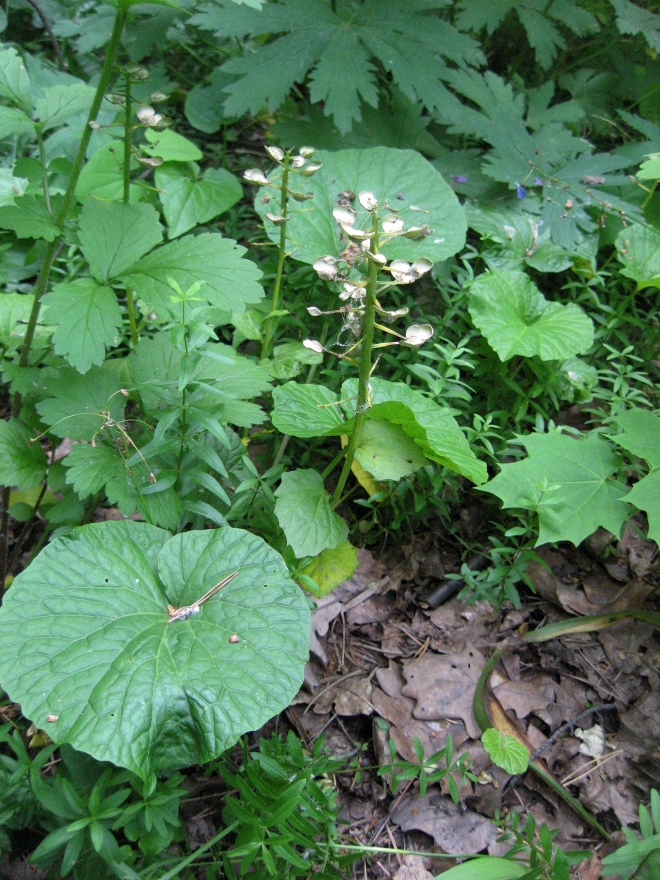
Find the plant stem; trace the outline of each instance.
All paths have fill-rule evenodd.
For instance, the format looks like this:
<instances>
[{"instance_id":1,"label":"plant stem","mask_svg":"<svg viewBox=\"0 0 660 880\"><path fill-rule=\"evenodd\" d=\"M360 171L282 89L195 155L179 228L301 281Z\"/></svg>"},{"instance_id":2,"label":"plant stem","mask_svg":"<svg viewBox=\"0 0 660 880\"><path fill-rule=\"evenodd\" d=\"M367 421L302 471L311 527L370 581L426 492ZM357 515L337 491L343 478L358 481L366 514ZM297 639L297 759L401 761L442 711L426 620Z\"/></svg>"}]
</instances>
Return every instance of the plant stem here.
<instances>
[{"instance_id":1,"label":"plant stem","mask_svg":"<svg viewBox=\"0 0 660 880\"><path fill-rule=\"evenodd\" d=\"M131 77L128 71L125 75L125 99L124 142L123 185L123 202L129 205L130 197L131 170L132 112ZM134 298L132 288L126 287L126 300L132 347L136 346L139 338L136 324Z\"/></svg>"},{"instance_id":2,"label":"plant stem","mask_svg":"<svg viewBox=\"0 0 660 880\"><path fill-rule=\"evenodd\" d=\"M68 217L74 200L75 190L85 159L86 152L93 129L89 125L96 120L105 93L110 82L123 28L127 19L128 5L124 2L120 2L117 10L112 34L106 51L106 55L97 88L74 162L68 184L57 216L54 221L61 232ZM20 367L27 367L29 360L29 356L40 311L41 300L48 287L51 269L57 252L61 245L61 235L48 244L34 289L34 302L27 326L19 361ZM20 412L21 404L20 395L16 391L12 403L12 416L17 417Z\"/></svg>"},{"instance_id":3,"label":"plant stem","mask_svg":"<svg viewBox=\"0 0 660 880\"><path fill-rule=\"evenodd\" d=\"M356 412L349 442L346 448L346 458L332 500L332 507L335 508L339 502L352 465L369 404L369 383L375 321L375 304L379 264L370 258L368 279L366 289L363 334L361 345ZM379 237L377 208L372 213L373 231L370 243L370 251L374 254L378 253Z\"/></svg>"},{"instance_id":4,"label":"plant stem","mask_svg":"<svg viewBox=\"0 0 660 880\"><path fill-rule=\"evenodd\" d=\"M281 283L286 247L286 221L280 225L280 240L278 250L278 260L269 316L266 323L266 327L261 350L261 359L267 357L269 353L275 318L272 313L278 310ZM288 152L283 159L283 170L281 186L280 216L286 218L288 199L288 181L291 157Z\"/></svg>"}]
</instances>

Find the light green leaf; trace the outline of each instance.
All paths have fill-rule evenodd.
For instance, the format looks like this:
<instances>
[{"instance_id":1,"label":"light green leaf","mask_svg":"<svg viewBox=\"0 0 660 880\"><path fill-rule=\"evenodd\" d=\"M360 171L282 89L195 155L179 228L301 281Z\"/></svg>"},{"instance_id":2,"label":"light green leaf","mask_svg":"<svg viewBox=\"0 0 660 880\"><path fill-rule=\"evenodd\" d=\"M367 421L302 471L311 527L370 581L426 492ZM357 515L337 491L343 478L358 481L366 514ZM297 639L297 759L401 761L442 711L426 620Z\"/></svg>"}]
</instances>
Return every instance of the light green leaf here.
<instances>
[{"instance_id":1,"label":"light green leaf","mask_svg":"<svg viewBox=\"0 0 660 880\"><path fill-rule=\"evenodd\" d=\"M33 105L29 77L22 59L13 47L0 49L0 95L6 98L28 114L32 113Z\"/></svg>"},{"instance_id":2,"label":"light green leaf","mask_svg":"<svg viewBox=\"0 0 660 880\"><path fill-rule=\"evenodd\" d=\"M405 228L429 226L428 234L418 239L397 238L384 246L383 253L390 259L398 258L412 261L422 256L436 262L452 257L465 243L466 222L464 211L452 189L430 163L415 151L377 147L372 149L331 152L319 151L314 158L323 162L323 166L313 177L305 179L303 189L313 194L315 198L302 202L289 201L287 231L287 248L295 259L309 263L326 254L339 256L347 244L340 239L340 229L332 215L340 193L347 190L357 193L364 189L373 192L381 204L388 202L390 212L394 211L405 220ZM261 203L265 190L260 189L255 204L271 240L279 243L280 229L265 217L266 211L272 211L272 205ZM360 228L367 226L371 216L360 209L355 225Z\"/></svg>"},{"instance_id":3,"label":"light green leaf","mask_svg":"<svg viewBox=\"0 0 660 880\"><path fill-rule=\"evenodd\" d=\"M620 469L620 460L608 442L594 434L589 434L577 440L555 430L544 434L534 433L521 439L529 455L522 461L502 465L501 473L480 488L501 498L504 508L521 508L537 512L539 519L539 537L536 545L563 540L571 541L576 546L600 526L618 535L628 516L627 506L622 500L628 487L610 477Z\"/></svg>"},{"instance_id":4,"label":"light green leaf","mask_svg":"<svg viewBox=\"0 0 660 880\"><path fill-rule=\"evenodd\" d=\"M36 116L45 131L71 122L73 117L79 114L88 114L95 94L95 89L82 83L77 83L70 85L57 85L44 89L42 95L36 103Z\"/></svg>"},{"instance_id":5,"label":"light green leaf","mask_svg":"<svg viewBox=\"0 0 660 880\"><path fill-rule=\"evenodd\" d=\"M8 205L0 208L0 228L13 230L18 238L25 238L44 239L49 242L53 241L60 231L51 219L44 201L43 197L28 195L23 195L15 201L13 205Z\"/></svg>"},{"instance_id":6,"label":"light green leaf","mask_svg":"<svg viewBox=\"0 0 660 880\"><path fill-rule=\"evenodd\" d=\"M9 169L0 169L0 206L14 205L16 197L22 197L28 185L28 179L15 177Z\"/></svg>"},{"instance_id":7,"label":"light green leaf","mask_svg":"<svg viewBox=\"0 0 660 880\"><path fill-rule=\"evenodd\" d=\"M344 433L345 422L342 411L338 405L339 397L324 386L310 384L302 385L295 382L289 382L282 386L276 387L273 391L274 409L270 416L274 426L284 434L305 438Z\"/></svg>"},{"instance_id":8,"label":"light green leaf","mask_svg":"<svg viewBox=\"0 0 660 880\"><path fill-rule=\"evenodd\" d=\"M303 594L289 578L285 561L261 539L242 530L229 528L188 532L175 536L147 524L128 521L92 524L75 530L72 537L55 539L13 583L0 612L4 651L0 657L0 683L38 728L47 726L49 735L56 743L66 742L100 760L126 767L142 778L215 759L235 743L242 733L258 728L289 704L301 684L309 649L310 614ZM177 608L189 606L234 570L238 576L187 618L169 622L168 603Z\"/></svg>"},{"instance_id":9,"label":"light green leaf","mask_svg":"<svg viewBox=\"0 0 660 880\"><path fill-rule=\"evenodd\" d=\"M34 124L27 114L22 109L0 106L0 139L28 133L34 134Z\"/></svg>"},{"instance_id":10,"label":"light green leaf","mask_svg":"<svg viewBox=\"0 0 660 880\"><path fill-rule=\"evenodd\" d=\"M79 225L79 238L82 250L89 263L92 274L102 283L120 276L145 254L162 241L162 229L155 207L147 204L126 204L122 202L107 202L91 199L85 203L81 213Z\"/></svg>"},{"instance_id":11,"label":"light green leaf","mask_svg":"<svg viewBox=\"0 0 660 880\"><path fill-rule=\"evenodd\" d=\"M119 141L114 141L104 145L94 153L83 167L75 191L75 195L79 202L85 203L91 195L96 199L102 201L122 201L124 181L123 174L123 144ZM139 201L145 193L145 188L131 183L129 190L129 201L133 203ZM131 171L138 168L140 163L131 155Z\"/></svg>"},{"instance_id":12,"label":"light green leaf","mask_svg":"<svg viewBox=\"0 0 660 880\"><path fill-rule=\"evenodd\" d=\"M77 444L72 447L68 455L62 460L62 464L67 468L66 479L67 484L71 485L80 498L84 499L101 491L109 483L114 485L117 481L126 484L126 466L119 452L115 447L99 443L94 446L86 444Z\"/></svg>"},{"instance_id":13,"label":"light green leaf","mask_svg":"<svg viewBox=\"0 0 660 880\"><path fill-rule=\"evenodd\" d=\"M656 180L660 179L660 153L656 153L652 154L649 154L648 159L642 163L636 175L639 178L645 180Z\"/></svg>"},{"instance_id":14,"label":"light green leaf","mask_svg":"<svg viewBox=\"0 0 660 880\"><path fill-rule=\"evenodd\" d=\"M648 537L660 545L660 470L654 470L636 483L628 494L622 496L622 501L628 502L646 512L648 520Z\"/></svg>"},{"instance_id":15,"label":"light green leaf","mask_svg":"<svg viewBox=\"0 0 660 880\"><path fill-rule=\"evenodd\" d=\"M147 129L144 135L151 146L143 147L143 152L150 156L158 156L165 162L189 162L198 161L203 158L203 153L193 142L169 129L158 131Z\"/></svg>"},{"instance_id":16,"label":"light green leaf","mask_svg":"<svg viewBox=\"0 0 660 880\"><path fill-rule=\"evenodd\" d=\"M361 466L377 480L398 480L426 465L430 461L423 454L419 446L405 432L400 426L383 420L367 419L363 425L355 457Z\"/></svg>"},{"instance_id":17,"label":"light green leaf","mask_svg":"<svg viewBox=\"0 0 660 880\"><path fill-rule=\"evenodd\" d=\"M525 865L502 857L484 856L466 861L449 869L436 877L435 880L474 880L516 880L529 873L529 868Z\"/></svg>"},{"instance_id":18,"label":"light green leaf","mask_svg":"<svg viewBox=\"0 0 660 880\"><path fill-rule=\"evenodd\" d=\"M478 485L487 479L487 466L474 455L464 434L448 409L438 406L435 402L402 383L394 383L375 378L370 383L372 394L372 406L367 412L367 418L383 419L401 426L407 435L415 441L426 457L443 465L463 475ZM357 391L357 380L347 380L342 387L342 398L348 402L341 404L347 414L354 411L354 402Z\"/></svg>"},{"instance_id":19,"label":"light green leaf","mask_svg":"<svg viewBox=\"0 0 660 880\"><path fill-rule=\"evenodd\" d=\"M175 348L165 333L159 333L152 337L142 337L130 355L128 360L134 384L139 389L141 399L147 413L153 415L164 406L175 390L178 382L183 353Z\"/></svg>"},{"instance_id":20,"label":"light green leaf","mask_svg":"<svg viewBox=\"0 0 660 880\"><path fill-rule=\"evenodd\" d=\"M326 549L332 549L347 539L348 527L345 521L332 509L330 496L325 489L320 474L313 469L299 469L294 471L285 472L282 476L280 485L275 492L277 499L275 506L275 514L289 544L298 558L317 555Z\"/></svg>"},{"instance_id":21,"label":"light green leaf","mask_svg":"<svg viewBox=\"0 0 660 880\"><path fill-rule=\"evenodd\" d=\"M78 278L69 283L59 284L42 299L47 308L45 319L48 323L59 324L53 335L54 352L63 356L81 373L87 372L93 364L98 366L103 363L106 350L118 344L123 321L122 315L114 292L110 287L98 285L92 278Z\"/></svg>"},{"instance_id":22,"label":"light green leaf","mask_svg":"<svg viewBox=\"0 0 660 880\"><path fill-rule=\"evenodd\" d=\"M514 737L507 734L503 734L494 728L490 728L482 733L482 742L493 763L513 775L524 773L529 765L529 753L525 746Z\"/></svg>"},{"instance_id":23,"label":"light green leaf","mask_svg":"<svg viewBox=\"0 0 660 880\"><path fill-rule=\"evenodd\" d=\"M319 598L325 595L352 576L358 567L358 560L356 550L348 541L344 541L331 549L325 549L302 569L301 573L312 579L318 585L318 592L313 593Z\"/></svg>"},{"instance_id":24,"label":"light green leaf","mask_svg":"<svg viewBox=\"0 0 660 880\"><path fill-rule=\"evenodd\" d=\"M622 230L618 235L615 242L617 256L623 267L621 273L637 282L637 290L649 287L660 287L660 231L639 224L635 224Z\"/></svg>"},{"instance_id":25,"label":"light green leaf","mask_svg":"<svg viewBox=\"0 0 660 880\"><path fill-rule=\"evenodd\" d=\"M5 293L0 295L0 339L4 345L10 345L12 341L18 341L24 337L26 325L33 307L34 297L30 294Z\"/></svg>"},{"instance_id":26,"label":"light green leaf","mask_svg":"<svg viewBox=\"0 0 660 880\"><path fill-rule=\"evenodd\" d=\"M125 399L119 392L121 385L117 367L122 365L120 361L105 362L101 367L93 367L82 376L74 369L64 368L60 370L56 378L46 380L46 388L52 396L37 403L37 409L42 419L49 427L49 431L56 436L70 438L74 440L91 440L104 426L108 418L116 422L122 422Z\"/></svg>"},{"instance_id":27,"label":"light green leaf","mask_svg":"<svg viewBox=\"0 0 660 880\"><path fill-rule=\"evenodd\" d=\"M479 276L471 286L469 308L474 324L484 335L501 360L505 361L515 355L530 357L536 355L543 360L563 360L587 351L593 343L593 324L581 308L572 303L565 305L547 300L524 272L499 270Z\"/></svg>"},{"instance_id":28,"label":"light green leaf","mask_svg":"<svg viewBox=\"0 0 660 880\"><path fill-rule=\"evenodd\" d=\"M633 454L644 459L652 469L660 468L660 418L653 412L641 409L632 409L616 415L615 424L624 431L620 434L608 434L609 438L617 444Z\"/></svg>"},{"instance_id":29,"label":"light green leaf","mask_svg":"<svg viewBox=\"0 0 660 880\"><path fill-rule=\"evenodd\" d=\"M221 235L208 233L196 236L186 236L153 251L123 275L122 280L134 289L139 297L151 308L169 313L170 299L173 293L167 279L172 278L186 291L197 281L204 281L204 286L198 294L212 304L225 311L243 312L245 304L259 302L265 293L258 281L262 274L252 261L242 258L247 250Z\"/></svg>"},{"instance_id":30,"label":"light green leaf","mask_svg":"<svg viewBox=\"0 0 660 880\"><path fill-rule=\"evenodd\" d=\"M28 489L40 486L45 478L47 464L45 454L39 442L28 443L35 435L25 424L15 419L0 421L0 479L2 486L16 486L21 489Z\"/></svg>"},{"instance_id":31,"label":"light green leaf","mask_svg":"<svg viewBox=\"0 0 660 880\"><path fill-rule=\"evenodd\" d=\"M321 363L323 359L322 354L307 348L301 343L296 341L275 346L271 360L262 363L268 370L271 376L278 379L290 379L296 376L307 366Z\"/></svg>"},{"instance_id":32,"label":"light green leaf","mask_svg":"<svg viewBox=\"0 0 660 880\"><path fill-rule=\"evenodd\" d=\"M195 227L212 219L226 211L242 198L243 193L241 185L236 177L224 169L207 168L201 180L197 178L195 168L166 165L156 170L155 179L168 228L168 238L175 238Z\"/></svg>"}]
</instances>

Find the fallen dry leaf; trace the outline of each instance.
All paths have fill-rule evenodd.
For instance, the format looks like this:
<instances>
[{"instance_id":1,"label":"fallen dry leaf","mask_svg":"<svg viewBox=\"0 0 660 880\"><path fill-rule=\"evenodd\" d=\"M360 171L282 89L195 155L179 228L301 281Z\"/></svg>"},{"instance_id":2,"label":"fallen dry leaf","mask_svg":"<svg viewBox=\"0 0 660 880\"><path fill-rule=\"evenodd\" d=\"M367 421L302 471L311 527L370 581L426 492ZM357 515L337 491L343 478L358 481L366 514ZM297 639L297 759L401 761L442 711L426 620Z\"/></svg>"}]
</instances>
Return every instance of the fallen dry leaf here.
<instances>
[{"instance_id":1,"label":"fallen dry leaf","mask_svg":"<svg viewBox=\"0 0 660 880\"><path fill-rule=\"evenodd\" d=\"M483 656L477 651L469 649L461 653L442 655L426 652L417 663L413 662L404 665L403 674L407 682L402 691L403 695L417 700L413 714L416 718L428 721L461 718L471 738L479 738L481 732L472 715L472 702L477 681L485 664Z\"/></svg>"},{"instance_id":2,"label":"fallen dry leaf","mask_svg":"<svg viewBox=\"0 0 660 880\"><path fill-rule=\"evenodd\" d=\"M432 836L436 844L445 852L463 854L480 852L494 844L499 833L498 829L486 818L456 805L450 798L442 796L435 786L428 789L425 798L416 795L405 798L392 814L392 819L403 831L420 830Z\"/></svg>"},{"instance_id":3,"label":"fallen dry leaf","mask_svg":"<svg viewBox=\"0 0 660 880\"><path fill-rule=\"evenodd\" d=\"M392 880L433 880L435 875L430 873L426 868L424 862L424 858L420 856L406 855L403 859L403 864L396 872L393 876Z\"/></svg>"}]
</instances>

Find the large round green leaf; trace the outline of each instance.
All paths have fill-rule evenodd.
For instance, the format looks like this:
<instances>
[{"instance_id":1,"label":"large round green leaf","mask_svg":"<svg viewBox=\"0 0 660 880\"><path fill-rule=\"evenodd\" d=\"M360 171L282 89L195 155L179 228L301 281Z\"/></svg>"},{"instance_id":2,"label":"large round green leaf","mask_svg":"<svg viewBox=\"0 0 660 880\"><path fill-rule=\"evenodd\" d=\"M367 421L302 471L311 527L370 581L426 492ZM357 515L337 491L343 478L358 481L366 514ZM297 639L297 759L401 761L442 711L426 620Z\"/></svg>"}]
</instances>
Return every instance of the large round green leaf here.
<instances>
[{"instance_id":1,"label":"large round green leaf","mask_svg":"<svg viewBox=\"0 0 660 880\"><path fill-rule=\"evenodd\" d=\"M295 259L310 264L323 255L339 256L349 242L340 240L340 230L332 215L342 193L348 191L357 195L362 190L372 191L382 206L387 202L390 211L404 218L406 229L414 226L430 228L428 234L418 239L396 238L382 249L387 257L409 260L425 257L435 262L447 259L461 249L465 243L466 224L465 213L452 189L433 166L416 151L379 147L370 149L331 152L318 151L313 158L323 162L323 167L311 178L302 178L292 174L290 180L291 189L313 194L313 199L300 202L289 199L287 231L287 249ZM266 212L278 214L279 192L270 188L258 190L255 206L263 221L269 237L279 244L280 228L266 218ZM355 225L361 229L370 223L370 215L362 210L356 199L352 204L359 213ZM271 200L264 204L266 193L271 195Z\"/></svg>"},{"instance_id":2,"label":"large round green leaf","mask_svg":"<svg viewBox=\"0 0 660 880\"><path fill-rule=\"evenodd\" d=\"M283 558L261 539L242 530L229 528L188 532L171 538L168 532L146 524L127 521L92 524L75 530L72 537L55 539L14 582L0 611L3 650L0 659L0 685L22 706L24 714L58 743L67 742L90 755L128 768L142 776L213 759L234 743L242 733L256 728L287 706L301 684L308 654L310 617L305 597L289 577ZM201 606L198 615L170 622L168 604L179 608L193 603L234 570L238 576Z\"/></svg>"}]
</instances>

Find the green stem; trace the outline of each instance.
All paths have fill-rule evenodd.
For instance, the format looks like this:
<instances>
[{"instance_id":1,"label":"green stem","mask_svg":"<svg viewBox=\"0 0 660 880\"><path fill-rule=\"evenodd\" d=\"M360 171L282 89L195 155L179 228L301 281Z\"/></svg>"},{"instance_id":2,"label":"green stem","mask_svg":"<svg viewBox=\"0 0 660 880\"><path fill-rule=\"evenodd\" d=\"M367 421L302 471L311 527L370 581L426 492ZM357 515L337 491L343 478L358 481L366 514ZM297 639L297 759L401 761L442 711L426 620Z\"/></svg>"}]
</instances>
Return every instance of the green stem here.
<instances>
[{"instance_id":1,"label":"green stem","mask_svg":"<svg viewBox=\"0 0 660 880\"><path fill-rule=\"evenodd\" d=\"M332 505L334 509L339 502L352 465L369 404L369 383L375 322L375 304L379 264L370 258L368 280L366 288L363 334L361 345L356 412L343 466L332 500ZM378 217L377 210L372 211L373 228L370 251L374 254L378 253Z\"/></svg>"},{"instance_id":2,"label":"green stem","mask_svg":"<svg viewBox=\"0 0 660 880\"><path fill-rule=\"evenodd\" d=\"M117 10L112 34L106 51L106 55L100 78L74 162L67 188L64 195L60 209L54 222L61 232L68 217L74 200L76 186L83 166L88 145L93 130L89 124L95 121L100 109L103 98L111 80L114 64L128 12L128 4L120 0ZM30 352L39 316L41 300L48 287L52 265L61 244L61 234L48 244L34 289L34 300L19 358L19 365L24 368L28 365ZM20 394L15 393L12 404L12 416L17 417L20 412L21 404Z\"/></svg>"},{"instance_id":3,"label":"green stem","mask_svg":"<svg viewBox=\"0 0 660 880\"><path fill-rule=\"evenodd\" d=\"M131 119L132 115L131 100L131 77L128 71L125 75L125 100L124 139L123 189L123 201L128 205L130 197L130 184L131 180L130 176L132 129Z\"/></svg>"},{"instance_id":4,"label":"green stem","mask_svg":"<svg viewBox=\"0 0 660 880\"><path fill-rule=\"evenodd\" d=\"M131 78L130 73L125 73L125 99L124 143L123 182L123 203L128 204L130 200L132 127L132 111ZM132 288L126 287L126 300L132 347L136 346L139 338L137 328L135 313L134 297Z\"/></svg>"},{"instance_id":5,"label":"green stem","mask_svg":"<svg viewBox=\"0 0 660 880\"><path fill-rule=\"evenodd\" d=\"M261 355L262 359L268 356L274 327L275 318L272 313L278 310L281 282L286 249L286 221L280 227L280 240L278 250L278 259L270 311L262 344ZM286 218L288 199L288 182L291 156L287 153L283 161L283 170L281 186L280 216Z\"/></svg>"}]
</instances>

